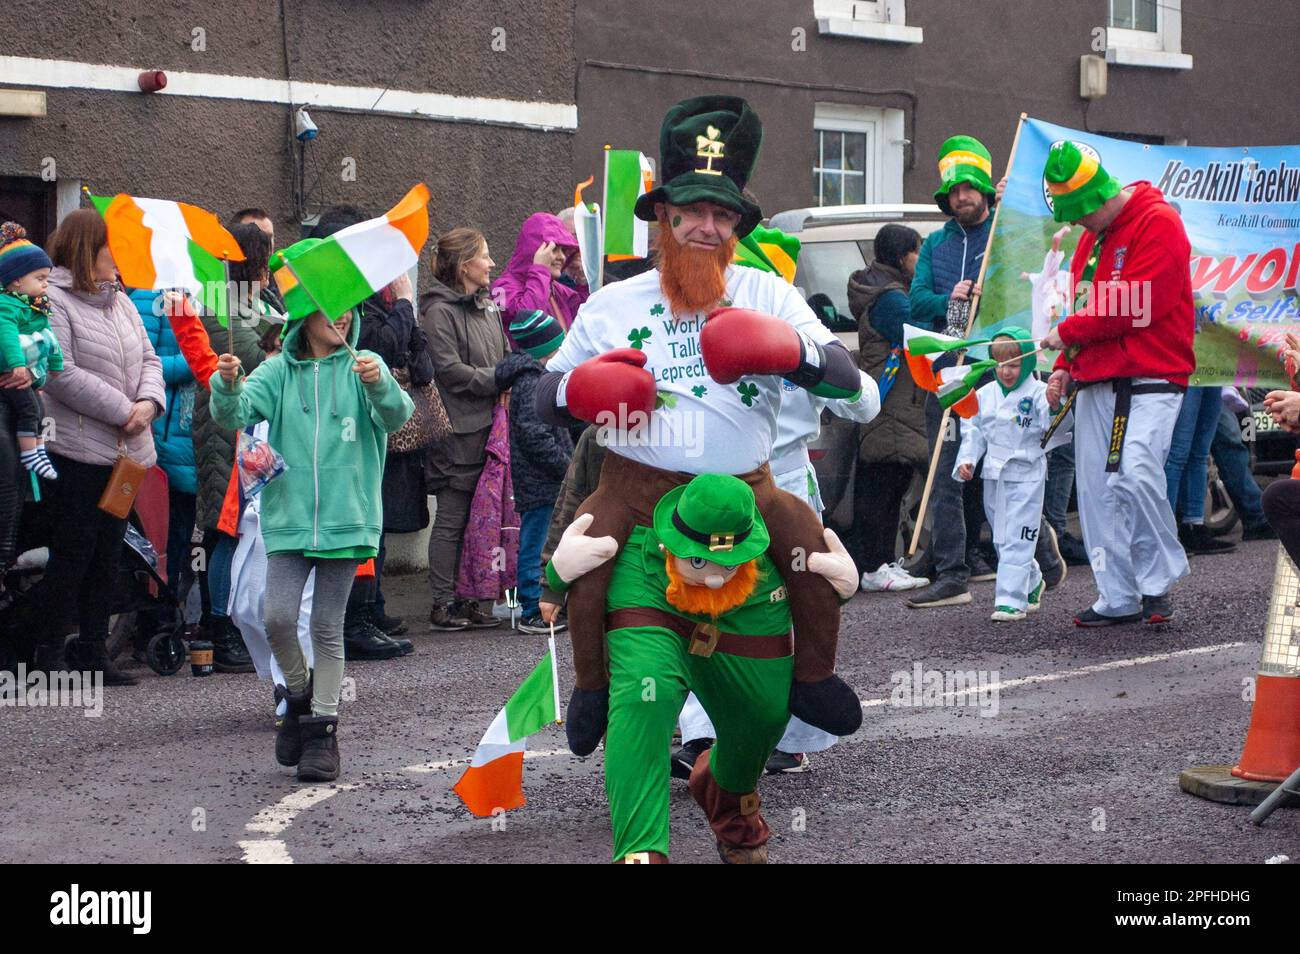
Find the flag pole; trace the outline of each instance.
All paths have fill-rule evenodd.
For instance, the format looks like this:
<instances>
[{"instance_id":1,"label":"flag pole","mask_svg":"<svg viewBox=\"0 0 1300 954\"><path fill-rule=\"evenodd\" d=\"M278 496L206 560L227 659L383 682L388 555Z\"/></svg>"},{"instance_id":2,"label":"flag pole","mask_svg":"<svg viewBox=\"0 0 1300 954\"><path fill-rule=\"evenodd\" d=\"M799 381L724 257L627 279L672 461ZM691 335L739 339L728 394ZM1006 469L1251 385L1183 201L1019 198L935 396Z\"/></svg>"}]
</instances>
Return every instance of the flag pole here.
<instances>
[{"instance_id":1,"label":"flag pole","mask_svg":"<svg viewBox=\"0 0 1300 954\"><path fill-rule=\"evenodd\" d=\"M942 414L912 537L907 553L908 557L914 556L917 550L939 461L951 416L951 408L945 408ZM972 289L965 337L970 337L975 321L993 238L996 231L1001 205L999 201L994 210L985 252L977 279ZM1007 164L1007 176L1013 167L1016 152L1027 114L1022 112L1019 117ZM958 356L957 366L964 364L965 354Z\"/></svg>"},{"instance_id":2,"label":"flag pole","mask_svg":"<svg viewBox=\"0 0 1300 954\"><path fill-rule=\"evenodd\" d=\"M309 298L318 311L324 312L318 301L296 273L289 262L285 261L283 267L287 268L298 283L298 285ZM360 362L360 355L342 335L334 325L333 321L326 321L330 328L355 361ZM358 314L352 320L360 321Z\"/></svg>"},{"instance_id":3,"label":"flag pole","mask_svg":"<svg viewBox=\"0 0 1300 954\"><path fill-rule=\"evenodd\" d=\"M229 265L228 250L223 249L221 257L223 268L225 301L226 321L228 336L228 353L232 355L235 353L233 327L234 318L231 306L231 285Z\"/></svg>"},{"instance_id":4,"label":"flag pole","mask_svg":"<svg viewBox=\"0 0 1300 954\"><path fill-rule=\"evenodd\" d=\"M600 240L598 274L600 287L604 287L603 278L606 258L605 251L605 239L607 232L608 186L608 169L611 144L604 144L604 168L603 177L600 230Z\"/></svg>"},{"instance_id":5,"label":"flag pole","mask_svg":"<svg viewBox=\"0 0 1300 954\"><path fill-rule=\"evenodd\" d=\"M555 625L553 620L550 624L550 634L548 638L548 642L552 673L553 696L557 725L564 724L561 715L558 676L558 667L555 642Z\"/></svg>"}]
</instances>

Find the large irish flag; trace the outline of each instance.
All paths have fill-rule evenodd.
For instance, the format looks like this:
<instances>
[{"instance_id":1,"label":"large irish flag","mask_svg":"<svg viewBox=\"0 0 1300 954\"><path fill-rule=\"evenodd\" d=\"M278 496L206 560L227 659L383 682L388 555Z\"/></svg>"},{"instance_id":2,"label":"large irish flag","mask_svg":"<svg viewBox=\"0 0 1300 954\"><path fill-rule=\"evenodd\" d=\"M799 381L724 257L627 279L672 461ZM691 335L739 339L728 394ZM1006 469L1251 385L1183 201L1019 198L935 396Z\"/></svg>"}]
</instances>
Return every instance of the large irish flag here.
<instances>
[{"instance_id":1,"label":"large irish flag","mask_svg":"<svg viewBox=\"0 0 1300 954\"><path fill-rule=\"evenodd\" d=\"M332 320L368 298L417 264L419 253L428 238L429 227L427 206L430 196L427 186L420 182L383 216L355 224L334 234L315 247L293 259L289 267L276 270L276 280L282 295L288 297L298 285L313 299L318 308Z\"/></svg>"},{"instance_id":2,"label":"large irish flag","mask_svg":"<svg viewBox=\"0 0 1300 954\"><path fill-rule=\"evenodd\" d=\"M109 247L124 284L139 289L183 289L200 298L211 312L223 314L224 269L221 260L244 261L244 255L231 234L220 223L214 214L196 206L181 202L120 194L110 197L91 195L90 200L106 221Z\"/></svg>"},{"instance_id":3,"label":"large irish flag","mask_svg":"<svg viewBox=\"0 0 1300 954\"><path fill-rule=\"evenodd\" d=\"M522 767L527 737L558 718L558 688L555 676L555 654L552 640L551 648L494 719L480 742L469 767L453 789L471 812L480 817L488 817L499 811L514 809L525 804L522 786Z\"/></svg>"},{"instance_id":4,"label":"large irish flag","mask_svg":"<svg viewBox=\"0 0 1300 954\"><path fill-rule=\"evenodd\" d=\"M652 189L654 173L649 158L637 150L607 150L604 196L605 221L604 228L604 251L608 257L615 260L647 257L649 253L648 224L634 216L634 208L639 197Z\"/></svg>"}]
</instances>

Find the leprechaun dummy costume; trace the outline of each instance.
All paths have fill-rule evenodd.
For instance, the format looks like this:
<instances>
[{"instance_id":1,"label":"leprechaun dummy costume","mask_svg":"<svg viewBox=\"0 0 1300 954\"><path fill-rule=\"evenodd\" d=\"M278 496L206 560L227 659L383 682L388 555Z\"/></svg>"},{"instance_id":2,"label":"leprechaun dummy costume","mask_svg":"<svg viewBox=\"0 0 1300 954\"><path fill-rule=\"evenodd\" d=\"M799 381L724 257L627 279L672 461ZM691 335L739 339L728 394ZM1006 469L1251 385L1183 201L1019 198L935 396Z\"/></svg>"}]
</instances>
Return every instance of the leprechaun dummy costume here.
<instances>
[{"instance_id":1,"label":"leprechaun dummy costume","mask_svg":"<svg viewBox=\"0 0 1300 954\"><path fill-rule=\"evenodd\" d=\"M689 782L692 795L705 811L725 862L765 863L769 829L761 815L755 789L771 751L786 729L793 669L789 593L767 552L770 537L750 486L733 475L705 474L665 492L654 508L653 526L635 526L616 560L607 564L615 543L585 535L593 516L580 517L567 529L546 571L549 585L560 593L601 565L612 566L607 601L609 669L609 729L606 741L606 784L613 824L615 861L661 864L667 860L669 832L669 748L676 719L688 692L694 690L715 726L717 743L697 760ZM810 570L847 595L856 590L856 569L833 535L828 538L833 552L810 557Z\"/></svg>"},{"instance_id":2,"label":"leprechaun dummy costume","mask_svg":"<svg viewBox=\"0 0 1300 954\"><path fill-rule=\"evenodd\" d=\"M638 527L650 527L655 504L670 490L703 473L733 474L751 487L769 534L769 556L785 584L797 637L789 709L809 723L837 735L850 735L862 721L857 695L834 674L840 603L828 581L806 569L802 556L827 551L819 521L807 504L776 488L768 468L783 388L794 385L828 397L853 398L862 385L851 355L818 320L797 290L773 273L733 265L725 269L725 295L707 310L675 314L657 269L605 287L588 299L538 388L538 414L558 424L584 420L606 425L609 447L598 488L577 511L593 516L592 534L611 537L620 548ZM707 95L679 103L668 112L659 136L663 184L640 198L635 214L650 221L666 210L703 202L732 211L740 217L734 233L742 238L760 221L762 211L742 194L762 142L761 124L744 99ZM581 756L594 750L608 725L616 734L610 687L613 659L606 661L606 594L615 567L607 564L578 579L569 591L568 611L577 679L566 720L570 747Z\"/></svg>"}]
</instances>

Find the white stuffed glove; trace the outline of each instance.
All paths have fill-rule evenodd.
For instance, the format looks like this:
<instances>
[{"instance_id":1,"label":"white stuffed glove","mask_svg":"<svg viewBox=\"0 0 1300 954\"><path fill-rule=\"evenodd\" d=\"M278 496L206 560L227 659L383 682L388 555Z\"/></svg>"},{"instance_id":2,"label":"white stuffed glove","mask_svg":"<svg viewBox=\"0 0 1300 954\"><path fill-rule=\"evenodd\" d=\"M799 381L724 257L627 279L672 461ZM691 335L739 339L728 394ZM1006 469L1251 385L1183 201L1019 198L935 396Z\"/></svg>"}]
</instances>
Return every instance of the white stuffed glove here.
<instances>
[{"instance_id":1,"label":"white stuffed glove","mask_svg":"<svg viewBox=\"0 0 1300 954\"><path fill-rule=\"evenodd\" d=\"M826 578L832 586L841 599L847 599L856 593L859 585L859 577L853 560L833 530L827 528L824 532L824 539L830 552L810 554L807 563L808 569Z\"/></svg>"},{"instance_id":2,"label":"white stuffed glove","mask_svg":"<svg viewBox=\"0 0 1300 954\"><path fill-rule=\"evenodd\" d=\"M594 514L588 513L578 517L565 530L551 560L555 572L565 583L569 584L614 557L618 550L617 542L612 536L590 537L584 533L594 520Z\"/></svg>"}]
</instances>

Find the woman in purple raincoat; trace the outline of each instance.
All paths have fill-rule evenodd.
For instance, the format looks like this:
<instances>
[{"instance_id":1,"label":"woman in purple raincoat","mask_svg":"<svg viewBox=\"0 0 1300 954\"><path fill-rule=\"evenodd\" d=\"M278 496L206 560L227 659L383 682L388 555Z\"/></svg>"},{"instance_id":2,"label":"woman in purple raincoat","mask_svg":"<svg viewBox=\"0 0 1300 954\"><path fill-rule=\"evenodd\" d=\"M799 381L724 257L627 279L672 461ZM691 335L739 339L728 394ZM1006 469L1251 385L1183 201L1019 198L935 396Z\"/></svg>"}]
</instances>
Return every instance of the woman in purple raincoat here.
<instances>
[{"instance_id":1,"label":"woman in purple raincoat","mask_svg":"<svg viewBox=\"0 0 1300 954\"><path fill-rule=\"evenodd\" d=\"M566 267L578 253L577 240L556 215L538 212L532 215L523 223L511 258L504 272L491 286L492 296L502 314L503 328L507 330L517 313L538 310L557 318L566 330L570 327L580 305L587 299L589 292L586 286L571 287L560 280Z\"/></svg>"}]
</instances>

